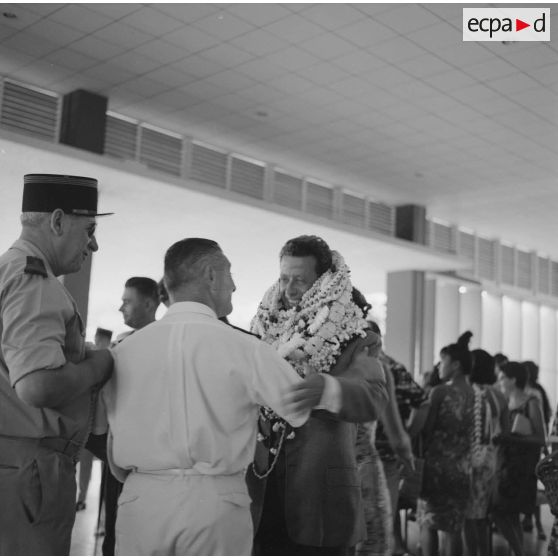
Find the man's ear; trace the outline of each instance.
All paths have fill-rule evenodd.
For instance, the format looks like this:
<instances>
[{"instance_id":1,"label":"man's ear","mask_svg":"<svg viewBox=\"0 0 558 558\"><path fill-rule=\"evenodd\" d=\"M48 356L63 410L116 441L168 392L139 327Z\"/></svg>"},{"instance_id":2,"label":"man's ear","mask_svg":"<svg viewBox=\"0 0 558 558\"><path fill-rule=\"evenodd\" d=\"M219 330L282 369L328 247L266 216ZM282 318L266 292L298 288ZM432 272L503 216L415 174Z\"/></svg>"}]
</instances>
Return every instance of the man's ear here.
<instances>
[{"instance_id":1,"label":"man's ear","mask_svg":"<svg viewBox=\"0 0 558 558\"><path fill-rule=\"evenodd\" d=\"M60 236L63 234L65 227L65 212L61 209L55 209L51 214L49 224L52 231L56 236Z\"/></svg>"},{"instance_id":2,"label":"man's ear","mask_svg":"<svg viewBox=\"0 0 558 558\"><path fill-rule=\"evenodd\" d=\"M217 277L217 273L216 270L212 264L208 263L205 268L204 271L204 275L211 289L214 285Z\"/></svg>"}]
</instances>

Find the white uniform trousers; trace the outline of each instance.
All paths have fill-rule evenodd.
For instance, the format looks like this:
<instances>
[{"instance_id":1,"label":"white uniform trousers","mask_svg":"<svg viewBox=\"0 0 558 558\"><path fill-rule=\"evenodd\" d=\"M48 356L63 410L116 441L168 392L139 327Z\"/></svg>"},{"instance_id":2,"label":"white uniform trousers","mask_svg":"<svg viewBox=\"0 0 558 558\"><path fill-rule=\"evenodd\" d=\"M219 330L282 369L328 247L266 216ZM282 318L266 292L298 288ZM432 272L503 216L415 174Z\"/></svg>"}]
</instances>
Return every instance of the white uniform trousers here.
<instances>
[{"instance_id":1,"label":"white uniform trousers","mask_svg":"<svg viewBox=\"0 0 558 558\"><path fill-rule=\"evenodd\" d=\"M119 500L116 525L116 555L251 555L253 530L250 512L250 503L243 472L233 475L202 475L193 470L172 469L146 472L133 472L127 477Z\"/></svg>"}]
</instances>

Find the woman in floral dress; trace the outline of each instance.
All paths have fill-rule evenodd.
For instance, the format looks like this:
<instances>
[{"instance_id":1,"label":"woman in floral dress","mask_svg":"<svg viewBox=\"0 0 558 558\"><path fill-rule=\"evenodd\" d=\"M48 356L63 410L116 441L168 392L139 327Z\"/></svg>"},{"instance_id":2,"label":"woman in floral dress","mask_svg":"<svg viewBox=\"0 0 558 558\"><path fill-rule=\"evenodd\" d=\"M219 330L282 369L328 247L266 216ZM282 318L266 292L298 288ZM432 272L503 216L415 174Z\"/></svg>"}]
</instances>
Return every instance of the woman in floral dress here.
<instances>
[{"instance_id":1,"label":"woman in floral dress","mask_svg":"<svg viewBox=\"0 0 558 558\"><path fill-rule=\"evenodd\" d=\"M456 343L443 348L440 354L441 358L440 376L445 383L435 387L430 394L430 409L423 431L424 458L425 462L422 491L417 508L417 518L420 526L422 551L424 555L433 555L436 539L440 531L440 555L460 555L461 532L464 526L465 510L469 499L470 459L470 438L473 421L474 392L467 379L471 369L471 355L468 348L468 343L472 334L466 331Z\"/></svg>"},{"instance_id":2,"label":"woman in floral dress","mask_svg":"<svg viewBox=\"0 0 558 558\"><path fill-rule=\"evenodd\" d=\"M492 386L496 380L494 369L494 358L481 348L472 351L473 366L470 379L474 392L473 428L471 432L471 490L466 512L465 531L464 531L468 554L484 556L490 554L488 512L491 501L499 463L498 447L493 443L494 436L509 430L509 422L506 399L500 391Z\"/></svg>"}]
</instances>

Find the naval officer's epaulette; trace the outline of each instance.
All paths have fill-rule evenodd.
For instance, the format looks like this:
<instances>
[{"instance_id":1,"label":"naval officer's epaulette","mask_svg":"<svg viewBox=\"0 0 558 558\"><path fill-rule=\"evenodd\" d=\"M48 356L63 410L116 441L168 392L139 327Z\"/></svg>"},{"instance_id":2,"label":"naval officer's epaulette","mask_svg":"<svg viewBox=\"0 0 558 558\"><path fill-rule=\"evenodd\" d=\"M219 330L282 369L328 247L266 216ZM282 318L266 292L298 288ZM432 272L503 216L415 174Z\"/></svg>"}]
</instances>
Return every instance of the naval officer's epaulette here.
<instances>
[{"instance_id":1,"label":"naval officer's epaulette","mask_svg":"<svg viewBox=\"0 0 558 558\"><path fill-rule=\"evenodd\" d=\"M26 261L26 266L23 272L34 275L39 275L45 278L49 277L48 276L47 270L43 261L41 258L31 256L27 256Z\"/></svg>"}]
</instances>

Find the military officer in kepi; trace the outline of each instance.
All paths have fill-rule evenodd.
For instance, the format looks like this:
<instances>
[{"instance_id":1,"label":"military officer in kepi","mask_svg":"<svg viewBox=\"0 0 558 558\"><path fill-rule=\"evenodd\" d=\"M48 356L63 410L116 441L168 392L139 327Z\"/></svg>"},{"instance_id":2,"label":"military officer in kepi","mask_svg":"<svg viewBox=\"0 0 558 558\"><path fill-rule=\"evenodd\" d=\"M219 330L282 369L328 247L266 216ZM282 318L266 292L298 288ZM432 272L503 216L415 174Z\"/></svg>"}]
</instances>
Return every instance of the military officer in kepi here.
<instances>
[{"instance_id":1,"label":"military officer in kepi","mask_svg":"<svg viewBox=\"0 0 558 558\"><path fill-rule=\"evenodd\" d=\"M20 237L0 258L0 555L69 555L71 534L75 516L75 464L90 429L97 390L112 374L112 357L107 349L95 351L85 349L84 327L73 298L56 277L78 271L90 254L98 249L95 235L96 217L103 214L97 213L97 179L63 175L31 174L25 176L21 219L22 229Z\"/></svg>"}]
</instances>

